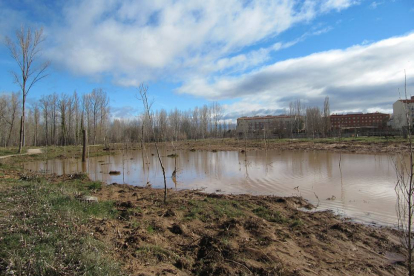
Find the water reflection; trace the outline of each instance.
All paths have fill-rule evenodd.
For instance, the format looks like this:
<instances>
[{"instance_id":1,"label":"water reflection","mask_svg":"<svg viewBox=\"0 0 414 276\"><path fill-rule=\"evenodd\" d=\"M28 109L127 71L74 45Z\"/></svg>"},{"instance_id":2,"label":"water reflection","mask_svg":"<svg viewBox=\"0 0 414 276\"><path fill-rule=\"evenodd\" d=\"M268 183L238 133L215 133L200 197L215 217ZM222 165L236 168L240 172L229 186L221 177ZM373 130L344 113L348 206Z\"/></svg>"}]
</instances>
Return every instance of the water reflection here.
<instances>
[{"instance_id":1,"label":"water reflection","mask_svg":"<svg viewBox=\"0 0 414 276\"><path fill-rule=\"evenodd\" d=\"M327 209L368 222L375 222L385 224L396 223L395 208L396 198L394 188L396 181L394 165L389 156L385 155L340 154L320 151L255 151L247 152L247 156L243 153L234 151L218 152L196 151L177 151L178 158L166 157L173 152L161 148L161 155L165 167L168 187L176 189L201 189L207 192L218 192L237 194L241 193L284 196L301 195L315 205L319 204L319 208ZM150 185L156 188L163 188L163 176L154 148L144 151L124 151L117 155L89 158L85 164L75 159L40 161L25 164L25 169L60 174L65 173L84 172L89 174L90 178L108 183L123 183L142 186ZM110 170L122 172L118 175L109 175Z\"/></svg>"}]
</instances>

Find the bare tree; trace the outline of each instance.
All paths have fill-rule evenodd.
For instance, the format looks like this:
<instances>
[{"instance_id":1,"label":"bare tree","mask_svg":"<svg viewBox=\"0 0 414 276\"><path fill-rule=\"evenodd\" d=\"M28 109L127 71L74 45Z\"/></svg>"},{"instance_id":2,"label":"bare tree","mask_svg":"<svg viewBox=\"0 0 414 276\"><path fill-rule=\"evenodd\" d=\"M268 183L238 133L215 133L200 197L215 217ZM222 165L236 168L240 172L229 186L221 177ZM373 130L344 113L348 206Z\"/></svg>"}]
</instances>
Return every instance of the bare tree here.
<instances>
[{"instance_id":1,"label":"bare tree","mask_svg":"<svg viewBox=\"0 0 414 276\"><path fill-rule=\"evenodd\" d=\"M52 139L53 145L56 145L57 143L57 133L58 129L57 125L58 111L58 95L55 93L53 93L50 97L49 99L51 108L51 112L52 130L51 128L52 133L51 137Z\"/></svg>"},{"instance_id":2,"label":"bare tree","mask_svg":"<svg viewBox=\"0 0 414 276\"><path fill-rule=\"evenodd\" d=\"M199 133L200 126L199 113L199 108L197 107L196 106L192 112L192 118L191 116L192 122L192 129L193 137L191 137L195 140L197 140Z\"/></svg>"},{"instance_id":3,"label":"bare tree","mask_svg":"<svg viewBox=\"0 0 414 276\"><path fill-rule=\"evenodd\" d=\"M211 114L211 118L213 122L214 128L215 137L217 138L218 136L218 130L219 122L221 119L223 115L223 109L221 105L217 102L213 102L210 108Z\"/></svg>"},{"instance_id":4,"label":"bare tree","mask_svg":"<svg viewBox=\"0 0 414 276\"><path fill-rule=\"evenodd\" d=\"M157 117L158 124L158 128L160 135L161 142L167 140L167 119L167 113L165 109L161 109Z\"/></svg>"},{"instance_id":5,"label":"bare tree","mask_svg":"<svg viewBox=\"0 0 414 276\"><path fill-rule=\"evenodd\" d=\"M308 107L306 110L306 125L305 125L308 136L312 135L313 140L315 138L315 134L320 132L321 128L321 119L322 121L320 109L317 107Z\"/></svg>"},{"instance_id":6,"label":"bare tree","mask_svg":"<svg viewBox=\"0 0 414 276\"><path fill-rule=\"evenodd\" d=\"M174 140L177 141L178 141L179 134L180 130L180 126L181 112L176 108L175 107L174 111L170 111L169 118L169 122L173 129L174 136Z\"/></svg>"},{"instance_id":7,"label":"bare tree","mask_svg":"<svg viewBox=\"0 0 414 276\"><path fill-rule=\"evenodd\" d=\"M324 101L323 118L323 128L324 136L327 137L330 131L331 126L330 121L330 110L329 97L327 96Z\"/></svg>"},{"instance_id":8,"label":"bare tree","mask_svg":"<svg viewBox=\"0 0 414 276\"><path fill-rule=\"evenodd\" d=\"M201 133L202 139L205 139L207 135L208 129L209 118L209 114L207 105L205 105L201 108L200 113L200 119Z\"/></svg>"},{"instance_id":9,"label":"bare tree","mask_svg":"<svg viewBox=\"0 0 414 276\"><path fill-rule=\"evenodd\" d=\"M73 96L72 103L73 107L74 119L74 128L73 126L74 135L73 133L74 139L74 143L77 144L78 144L80 140L81 132L80 126L81 116L80 101L76 91L74 91Z\"/></svg>"},{"instance_id":10,"label":"bare tree","mask_svg":"<svg viewBox=\"0 0 414 276\"><path fill-rule=\"evenodd\" d=\"M24 145L24 135L25 111L26 97L35 83L47 76L45 72L49 65L48 61L38 65L37 62L40 57L41 50L40 45L44 41L42 28L33 32L30 28L25 29L22 25L21 29L16 31L16 35L17 43L8 37L6 37L6 44L10 51L12 57L17 63L19 67L19 72L12 72L15 81L20 87L22 94L22 112L20 126L19 154L21 153Z\"/></svg>"},{"instance_id":11,"label":"bare tree","mask_svg":"<svg viewBox=\"0 0 414 276\"><path fill-rule=\"evenodd\" d=\"M406 156L402 155L399 158L395 163L395 167L397 175L397 183L395 187L397 198L397 207L396 207L398 222L398 227L402 232L402 243L406 250L407 266L409 275L413 276L413 266L412 262L414 246L412 229L414 210L414 204L413 200L414 190L414 164L413 160L414 156L412 138L412 133L413 129L412 124L412 113L409 104L404 105L406 120L407 118L407 127L409 147L409 160L407 165ZM407 96L406 75L405 78L405 98L408 99Z\"/></svg>"},{"instance_id":12,"label":"bare tree","mask_svg":"<svg viewBox=\"0 0 414 276\"><path fill-rule=\"evenodd\" d=\"M5 141L5 145L9 146L11 143L11 139L14 128L15 130L16 117L18 116L19 112L18 107L20 103L18 99L18 94L16 93L11 93L11 95L4 95L0 100L1 109L5 111L1 113L0 114L1 116L4 121L9 127L7 139Z\"/></svg>"},{"instance_id":13,"label":"bare tree","mask_svg":"<svg viewBox=\"0 0 414 276\"><path fill-rule=\"evenodd\" d=\"M304 107L302 104L300 99L297 99L294 103L295 121L295 129L298 135L303 126L303 121L302 116Z\"/></svg>"},{"instance_id":14,"label":"bare tree","mask_svg":"<svg viewBox=\"0 0 414 276\"><path fill-rule=\"evenodd\" d=\"M50 107L48 97L43 96L40 101L41 108L43 113L43 119L45 127L45 142L46 146L49 145L49 117Z\"/></svg>"},{"instance_id":15,"label":"bare tree","mask_svg":"<svg viewBox=\"0 0 414 276\"><path fill-rule=\"evenodd\" d=\"M151 126L153 122L151 111L151 106L148 102L147 94L148 88L148 86L141 84L139 88L139 93L144 106L144 110L148 119L150 123ZM165 170L159 151L156 138L155 140L154 138L154 142L157 154L158 159L162 170L164 182L164 203L166 203L167 199L167 188ZM154 134L154 128L152 128L153 136Z\"/></svg>"},{"instance_id":16,"label":"bare tree","mask_svg":"<svg viewBox=\"0 0 414 276\"><path fill-rule=\"evenodd\" d=\"M60 110L61 128L61 145L66 146L67 136L67 120L66 118L69 100L68 96L66 94L62 94L58 102L59 110Z\"/></svg>"},{"instance_id":17,"label":"bare tree","mask_svg":"<svg viewBox=\"0 0 414 276\"><path fill-rule=\"evenodd\" d=\"M34 108L34 130L33 145L36 146L37 146L38 140L38 133L40 118L40 112L38 103L36 104L35 104L33 108Z\"/></svg>"}]
</instances>

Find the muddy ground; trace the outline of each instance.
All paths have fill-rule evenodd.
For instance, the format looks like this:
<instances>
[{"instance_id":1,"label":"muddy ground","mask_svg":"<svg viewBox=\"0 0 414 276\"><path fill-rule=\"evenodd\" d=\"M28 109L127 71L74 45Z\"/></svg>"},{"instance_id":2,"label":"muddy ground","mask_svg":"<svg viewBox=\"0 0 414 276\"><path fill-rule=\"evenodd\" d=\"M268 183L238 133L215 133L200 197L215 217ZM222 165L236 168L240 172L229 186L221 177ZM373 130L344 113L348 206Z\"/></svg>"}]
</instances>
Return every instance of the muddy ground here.
<instances>
[{"instance_id":1,"label":"muddy ground","mask_svg":"<svg viewBox=\"0 0 414 276\"><path fill-rule=\"evenodd\" d=\"M115 184L104 187L95 194L100 200L113 200L119 212L118 220L90 220L87 226L96 238L112 245L115 249L114 253L129 275L405 275L403 251L400 245L399 233L394 229L366 226L342 219L329 212L300 212L298 208L313 208L301 198L284 198L263 196L206 194L195 191L168 191L168 202L164 206L162 190Z\"/></svg>"},{"instance_id":2,"label":"muddy ground","mask_svg":"<svg viewBox=\"0 0 414 276\"><path fill-rule=\"evenodd\" d=\"M354 153L405 153L409 151L409 145L406 141L391 139L377 139L372 141L368 140L350 139L343 140L335 139L313 140L305 140L301 139L293 140L286 139L280 140L270 140L266 142L263 140L248 140L246 141L234 139L206 139L208 140L192 141L183 141L176 143L176 149L182 149L205 150L236 150L240 151L245 150L262 150L266 149L283 150L326 150L335 152Z\"/></svg>"}]
</instances>

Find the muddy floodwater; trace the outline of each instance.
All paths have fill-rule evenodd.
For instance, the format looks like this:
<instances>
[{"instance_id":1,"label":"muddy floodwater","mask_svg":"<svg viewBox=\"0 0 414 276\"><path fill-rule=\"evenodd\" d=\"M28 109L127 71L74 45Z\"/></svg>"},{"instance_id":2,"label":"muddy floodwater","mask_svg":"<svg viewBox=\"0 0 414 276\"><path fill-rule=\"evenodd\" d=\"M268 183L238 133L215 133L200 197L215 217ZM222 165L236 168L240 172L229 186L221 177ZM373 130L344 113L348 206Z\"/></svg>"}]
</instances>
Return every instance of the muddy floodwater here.
<instances>
[{"instance_id":1,"label":"muddy floodwater","mask_svg":"<svg viewBox=\"0 0 414 276\"><path fill-rule=\"evenodd\" d=\"M359 221L393 226L396 222L396 197L394 189L396 182L396 174L393 159L388 155L348 154L319 151L251 151L246 154L235 151L221 151L217 152L201 151L177 151L178 158L168 157L173 151L162 150L162 157L166 171L168 188L177 189L198 189L210 193L243 194L289 196L302 196L314 205L318 205L317 210L331 209L335 212ZM147 150L145 155L142 151L131 151L109 156L90 158L83 164L79 159L60 159L27 163L23 165L28 170L62 174L86 172L92 180L99 180L109 184L114 183L142 186L149 184L155 188L163 188L163 178L155 150ZM116 175L109 174L110 171L119 171ZM176 167L176 177L171 177Z\"/></svg>"}]
</instances>

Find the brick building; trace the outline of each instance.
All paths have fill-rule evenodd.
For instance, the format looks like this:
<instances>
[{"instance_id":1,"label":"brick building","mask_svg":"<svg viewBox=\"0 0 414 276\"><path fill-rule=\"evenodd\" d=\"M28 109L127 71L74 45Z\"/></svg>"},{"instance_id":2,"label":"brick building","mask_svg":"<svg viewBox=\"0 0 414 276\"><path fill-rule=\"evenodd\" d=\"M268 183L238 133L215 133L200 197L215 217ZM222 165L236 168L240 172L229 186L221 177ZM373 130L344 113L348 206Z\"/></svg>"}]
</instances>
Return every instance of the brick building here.
<instances>
[{"instance_id":1,"label":"brick building","mask_svg":"<svg viewBox=\"0 0 414 276\"><path fill-rule=\"evenodd\" d=\"M376 112L377 113L365 113L367 114L360 113L356 113L341 115L334 114L330 116L331 126L333 130L338 129L385 129L390 118L390 115L388 114Z\"/></svg>"}]
</instances>

